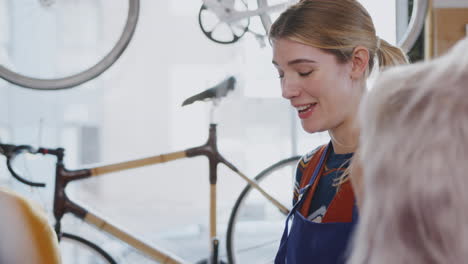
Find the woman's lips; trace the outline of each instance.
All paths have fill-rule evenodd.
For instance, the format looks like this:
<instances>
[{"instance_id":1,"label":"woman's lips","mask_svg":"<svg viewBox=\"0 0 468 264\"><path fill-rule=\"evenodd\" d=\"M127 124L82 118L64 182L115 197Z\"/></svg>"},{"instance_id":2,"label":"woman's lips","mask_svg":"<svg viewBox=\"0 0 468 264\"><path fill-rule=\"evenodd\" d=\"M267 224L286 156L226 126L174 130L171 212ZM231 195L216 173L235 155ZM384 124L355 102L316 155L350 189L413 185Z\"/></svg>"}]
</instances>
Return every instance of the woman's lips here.
<instances>
[{"instance_id":1,"label":"woman's lips","mask_svg":"<svg viewBox=\"0 0 468 264\"><path fill-rule=\"evenodd\" d=\"M317 103L314 103L310 104L297 107L295 108L297 109L299 118L304 119L305 119L311 116L314 110L317 105Z\"/></svg>"}]
</instances>

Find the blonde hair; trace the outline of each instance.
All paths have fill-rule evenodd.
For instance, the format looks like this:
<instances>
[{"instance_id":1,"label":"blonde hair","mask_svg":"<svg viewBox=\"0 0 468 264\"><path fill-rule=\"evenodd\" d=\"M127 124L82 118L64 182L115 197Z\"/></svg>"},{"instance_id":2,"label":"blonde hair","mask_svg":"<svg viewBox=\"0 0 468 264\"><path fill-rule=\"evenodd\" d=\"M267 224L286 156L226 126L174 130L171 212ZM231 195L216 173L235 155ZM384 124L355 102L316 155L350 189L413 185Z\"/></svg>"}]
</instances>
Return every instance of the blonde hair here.
<instances>
[{"instance_id":1,"label":"blonde hair","mask_svg":"<svg viewBox=\"0 0 468 264\"><path fill-rule=\"evenodd\" d=\"M368 93L361 106L360 113L361 135L360 152L362 159L364 178L364 199L360 214L360 220L355 235L349 264L376 263L382 264L397 263L425 264L432 263L465 263L468 257L468 125L468 38L460 42L446 55L433 61L389 69L380 76L374 88Z\"/></svg>"},{"instance_id":2,"label":"blonde hair","mask_svg":"<svg viewBox=\"0 0 468 264\"><path fill-rule=\"evenodd\" d=\"M270 29L269 35L270 41L281 38L287 38L300 43L318 48L335 55L338 61L343 63L349 61L356 46L360 45L366 47L370 54L368 69L368 75L374 67L374 59L377 58L379 65L381 69L390 66L408 62L406 55L401 49L390 44L386 41L377 37L371 17L363 6L357 0L303 0L298 3L290 7L280 15L278 19L274 22Z\"/></svg>"}]
</instances>

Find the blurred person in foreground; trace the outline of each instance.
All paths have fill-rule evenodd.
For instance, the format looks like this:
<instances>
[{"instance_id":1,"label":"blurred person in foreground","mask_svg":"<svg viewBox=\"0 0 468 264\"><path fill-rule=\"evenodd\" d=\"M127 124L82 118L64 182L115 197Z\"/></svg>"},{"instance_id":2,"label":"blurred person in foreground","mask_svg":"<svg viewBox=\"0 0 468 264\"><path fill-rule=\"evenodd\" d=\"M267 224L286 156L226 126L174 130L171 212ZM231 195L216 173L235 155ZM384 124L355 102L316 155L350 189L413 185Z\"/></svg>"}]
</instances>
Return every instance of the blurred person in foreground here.
<instances>
[{"instance_id":1,"label":"blurred person in foreground","mask_svg":"<svg viewBox=\"0 0 468 264\"><path fill-rule=\"evenodd\" d=\"M61 259L58 246L57 236L48 222L46 214L38 205L11 191L4 188L0 187L0 264L61 264Z\"/></svg>"},{"instance_id":2,"label":"blurred person in foreground","mask_svg":"<svg viewBox=\"0 0 468 264\"><path fill-rule=\"evenodd\" d=\"M363 101L360 111L360 148L351 165L351 180L354 186L360 207L360 219L353 241L353 249L348 263L353 264L375 263L384 264L394 263L423 264L440 263L459 264L468 262L468 41L466 37L445 55L432 61L389 69L380 76L375 85Z\"/></svg>"}]
</instances>

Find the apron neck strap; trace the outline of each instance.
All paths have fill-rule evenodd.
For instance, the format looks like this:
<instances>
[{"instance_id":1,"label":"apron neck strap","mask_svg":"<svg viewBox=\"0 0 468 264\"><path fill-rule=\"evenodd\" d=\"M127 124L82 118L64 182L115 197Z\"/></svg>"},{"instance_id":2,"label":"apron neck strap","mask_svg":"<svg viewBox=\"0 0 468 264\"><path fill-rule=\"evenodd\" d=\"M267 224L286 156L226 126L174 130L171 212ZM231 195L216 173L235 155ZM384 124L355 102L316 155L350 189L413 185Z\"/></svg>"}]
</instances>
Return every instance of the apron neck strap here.
<instances>
[{"instance_id":1,"label":"apron neck strap","mask_svg":"<svg viewBox=\"0 0 468 264\"><path fill-rule=\"evenodd\" d=\"M330 149L331 142L326 145L321 147L315 155L320 154L319 159L313 157L309 164L308 163L306 168L302 177L307 177L310 173L313 168L313 172L306 186L305 186L299 190L299 195L298 200L291 211L292 212L302 205L306 199L305 199L308 195L314 184L319 177L325 164L325 161Z\"/></svg>"}]
</instances>

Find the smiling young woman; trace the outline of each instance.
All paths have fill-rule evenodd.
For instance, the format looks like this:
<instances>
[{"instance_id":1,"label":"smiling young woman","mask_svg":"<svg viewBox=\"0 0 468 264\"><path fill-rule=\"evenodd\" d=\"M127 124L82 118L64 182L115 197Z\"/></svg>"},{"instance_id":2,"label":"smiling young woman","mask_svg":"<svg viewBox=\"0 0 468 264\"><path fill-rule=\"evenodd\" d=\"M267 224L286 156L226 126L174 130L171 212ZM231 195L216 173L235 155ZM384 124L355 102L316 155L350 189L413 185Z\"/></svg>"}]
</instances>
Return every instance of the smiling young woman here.
<instances>
[{"instance_id":1,"label":"smiling young woman","mask_svg":"<svg viewBox=\"0 0 468 264\"><path fill-rule=\"evenodd\" d=\"M273 63L278 71L283 96L296 110L304 130L309 133L328 131L331 138L330 143L319 147L303 156L297 167L293 209L290 213L276 258L274 263L345 263L349 238L357 219L357 210L353 189L350 182L346 180L344 173L357 146L359 135L359 129L356 125L356 117L361 99L366 90L366 81L374 66L374 61L378 62L381 69L389 66L408 62L402 50L377 37L371 17L359 2L352 0L303 0L285 11L271 27L270 38L273 49ZM288 226L291 216L293 220L290 231Z\"/></svg>"}]
</instances>

